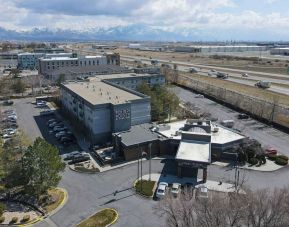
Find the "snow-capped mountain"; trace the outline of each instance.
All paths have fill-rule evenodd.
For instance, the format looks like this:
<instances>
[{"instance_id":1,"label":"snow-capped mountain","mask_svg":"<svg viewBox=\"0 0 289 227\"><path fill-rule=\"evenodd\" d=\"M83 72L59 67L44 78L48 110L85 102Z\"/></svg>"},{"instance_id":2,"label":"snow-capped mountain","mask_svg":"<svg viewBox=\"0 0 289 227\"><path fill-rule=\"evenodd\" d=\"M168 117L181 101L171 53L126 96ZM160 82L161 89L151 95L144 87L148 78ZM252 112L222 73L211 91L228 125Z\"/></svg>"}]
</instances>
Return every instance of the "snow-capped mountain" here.
<instances>
[{"instance_id":1,"label":"snow-capped mountain","mask_svg":"<svg viewBox=\"0 0 289 227\"><path fill-rule=\"evenodd\" d=\"M27 31L20 31L8 30L0 27L0 40L29 40L58 41L73 41L106 40L118 40L129 41L134 40L139 41L143 40L158 41L176 41L199 40L203 38L189 31L183 32L175 32L167 31L163 29L140 25L133 25L129 26L124 26L108 28L95 28L83 31L63 29L34 28L34 29Z\"/></svg>"}]
</instances>

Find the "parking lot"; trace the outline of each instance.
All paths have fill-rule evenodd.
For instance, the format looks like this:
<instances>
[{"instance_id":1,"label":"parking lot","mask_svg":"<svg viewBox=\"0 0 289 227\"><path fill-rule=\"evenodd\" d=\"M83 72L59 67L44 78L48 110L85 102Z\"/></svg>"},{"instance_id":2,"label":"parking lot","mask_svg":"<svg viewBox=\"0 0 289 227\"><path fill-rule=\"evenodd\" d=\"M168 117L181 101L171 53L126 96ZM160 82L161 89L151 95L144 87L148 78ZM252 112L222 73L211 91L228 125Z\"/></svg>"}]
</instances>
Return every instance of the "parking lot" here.
<instances>
[{"instance_id":1,"label":"parking lot","mask_svg":"<svg viewBox=\"0 0 289 227\"><path fill-rule=\"evenodd\" d=\"M19 99L13 100L14 104L10 106L1 106L3 111L8 110L14 110L17 114L17 121L20 130L21 130L29 137L31 141L34 141L36 137L41 137L50 143L58 147L60 154L63 154L75 150L79 150L77 143L69 144L65 145L59 142L55 136L56 132L53 132L53 127L49 128L47 124L48 120L54 118L62 126L67 128L68 131L70 127L68 123L62 120L60 116L57 116L53 114L47 115L42 115L39 113L50 110L46 105L41 106L37 106L35 102L35 98L27 98L23 99Z\"/></svg>"}]
</instances>

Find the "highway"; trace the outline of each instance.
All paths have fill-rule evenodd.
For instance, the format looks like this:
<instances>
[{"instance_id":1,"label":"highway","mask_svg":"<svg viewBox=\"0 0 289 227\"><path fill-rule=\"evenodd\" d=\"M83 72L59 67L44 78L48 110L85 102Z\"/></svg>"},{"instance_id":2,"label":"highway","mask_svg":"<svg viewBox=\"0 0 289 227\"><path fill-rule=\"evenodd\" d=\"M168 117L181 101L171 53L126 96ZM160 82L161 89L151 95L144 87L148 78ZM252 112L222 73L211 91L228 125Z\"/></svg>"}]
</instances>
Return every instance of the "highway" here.
<instances>
[{"instance_id":1,"label":"highway","mask_svg":"<svg viewBox=\"0 0 289 227\"><path fill-rule=\"evenodd\" d=\"M264 80L272 82L272 86L268 90L278 93L288 95L289 97L289 77L279 74L272 74L264 73L256 72L239 70L231 69L201 65L197 65L180 62L181 64L176 63L178 62L171 62L167 61L160 60L159 59L160 63L170 64L173 68L173 64L177 64L179 71L188 72L190 67L194 67L200 70L197 74L204 76L215 77L215 73L210 70L218 70L218 72L222 72L230 74L227 80L233 82L253 86L254 86L257 81ZM151 63L151 59L140 57L122 56L121 59L127 61L132 61L139 60L143 63L150 65ZM242 74L247 73L249 77L243 77ZM268 74L274 78L269 77L268 79ZM217 69L225 69L220 71Z\"/></svg>"}]
</instances>

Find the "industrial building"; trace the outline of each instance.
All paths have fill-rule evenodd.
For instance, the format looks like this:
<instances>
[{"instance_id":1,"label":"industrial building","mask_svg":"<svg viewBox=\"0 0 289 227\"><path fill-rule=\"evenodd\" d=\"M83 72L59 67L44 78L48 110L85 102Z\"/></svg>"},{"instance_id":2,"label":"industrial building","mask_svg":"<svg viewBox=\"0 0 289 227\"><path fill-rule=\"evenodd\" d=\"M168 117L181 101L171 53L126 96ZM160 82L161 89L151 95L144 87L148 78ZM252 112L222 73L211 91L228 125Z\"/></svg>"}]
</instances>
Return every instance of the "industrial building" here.
<instances>
[{"instance_id":1,"label":"industrial building","mask_svg":"<svg viewBox=\"0 0 289 227\"><path fill-rule=\"evenodd\" d=\"M237 52L262 51L266 51L268 47L264 46L178 46L176 47L175 48L175 52L179 52L198 53L205 53L203 54L209 53L228 52Z\"/></svg>"},{"instance_id":2,"label":"industrial building","mask_svg":"<svg viewBox=\"0 0 289 227\"><path fill-rule=\"evenodd\" d=\"M280 48L275 48L270 50L270 54L273 55L282 55L289 56L289 47L284 47Z\"/></svg>"},{"instance_id":3,"label":"industrial building","mask_svg":"<svg viewBox=\"0 0 289 227\"><path fill-rule=\"evenodd\" d=\"M48 54L42 53L31 53L25 52L27 53L20 53L17 58L18 60L18 68L21 69L28 69L32 70L39 69L39 59L43 57L47 58L60 57L71 57L72 55L72 53L52 53Z\"/></svg>"},{"instance_id":4,"label":"industrial building","mask_svg":"<svg viewBox=\"0 0 289 227\"><path fill-rule=\"evenodd\" d=\"M52 48L46 47L48 48L36 48L34 49L34 53L46 53L44 54L51 53L63 53L66 51L62 48Z\"/></svg>"},{"instance_id":5,"label":"industrial building","mask_svg":"<svg viewBox=\"0 0 289 227\"><path fill-rule=\"evenodd\" d=\"M203 169L203 180L206 181L207 173L207 166L210 164L213 157L216 159L220 158L222 154L236 145L240 144L244 141L246 137L238 133L209 121L191 120L184 120L182 121L159 125L145 124L134 126L128 131L125 132L115 133L113 139L113 145L116 157L122 157L128 161L139 159L143 155L152 157L166 155L174 156L177 166L177 175L181 177L188 177L195 176L197 169Z\"/></svg>"},{"instance_id":6,"label":"industrial building","mask_svg":"<svg viewBox=\"0 0 289 227\"><path fill-rule=\"evenodd\" d=\"M80 124L85 126L85 133L90 139L93 144L111 140L112 133L131 130L131 126L146 123L150 123L151 119L151 115L150 98L132 89L132 83L134 85L138 84L142 81L152 84L161 84L165 83L164 76L160 75L115 74L113 75L105 75L93 77L85 81L73 81L61 84L61 95L60 97L64 112L72 117L72 121L78 121Z\"/></svg>"},{"instance_id":7,"label":"industrial building","mask_svg":"<svg viewBox=\"0 0 289 227\"><path fill-rule=\"evenodd\" d=\"M109 73L109 69L114 67L106 67L107 66L120 66L120 58L119 54L111 53L106 53L106 54L95 56L90 56L78 57L74 56L70 57L44 57L39 60L39 74L40 74L53 81L57 80L61 74L65 76L66 79L70 80L75 79L79 76L84 74L91 75L95 73L103 72L107 70ZM105 66L104 70L101 66Z\"/></svg>"}]
</instances>

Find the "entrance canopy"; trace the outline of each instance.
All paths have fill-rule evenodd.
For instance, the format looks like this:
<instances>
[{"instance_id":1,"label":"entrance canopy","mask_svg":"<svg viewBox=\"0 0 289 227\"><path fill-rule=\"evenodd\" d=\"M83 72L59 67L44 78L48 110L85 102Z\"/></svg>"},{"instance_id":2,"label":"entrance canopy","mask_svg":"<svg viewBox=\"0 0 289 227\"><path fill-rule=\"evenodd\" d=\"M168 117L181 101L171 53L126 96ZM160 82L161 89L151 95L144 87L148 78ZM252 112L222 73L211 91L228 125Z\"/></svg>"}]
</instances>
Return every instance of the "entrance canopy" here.
<instances>
[{"instance_id":1,"label":"entrance canopy","mask_svg":"<svg viewBox=\"0 0 289 227\"><path fill-rule=\"evenodd\" d=\"M183 139L180 143L175 159L180 161L197 162L197 163L210 164L211 162L211 143L208 141L185 140L184 140Z\"/></svg>"}]
</instances>

